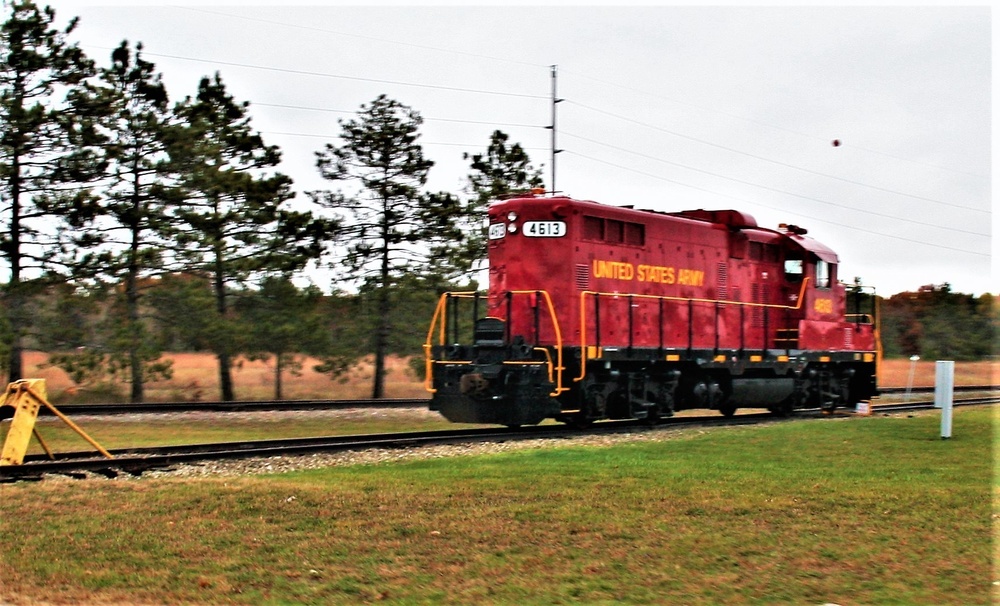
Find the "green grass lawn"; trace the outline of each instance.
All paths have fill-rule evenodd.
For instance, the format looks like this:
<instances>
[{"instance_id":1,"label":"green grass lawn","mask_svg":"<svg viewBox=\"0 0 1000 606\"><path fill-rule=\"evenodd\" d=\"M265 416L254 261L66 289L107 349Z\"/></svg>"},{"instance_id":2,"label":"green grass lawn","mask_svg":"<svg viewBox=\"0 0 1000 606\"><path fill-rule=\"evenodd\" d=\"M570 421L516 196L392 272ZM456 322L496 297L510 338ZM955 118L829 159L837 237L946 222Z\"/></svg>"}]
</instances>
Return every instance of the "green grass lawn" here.
<instances>
[{"instance_id":1,"label":"green grass lawn","mask_svg":"<svg viewBox=\"0 0 1000 606\"><path fill-rule=\"evenodd\" d=\"M552 447L488 456L471 456L241 478L60 481L0 486L0 600L160 604L353 604L369 602L400 604L800 604L885 605L990 604L993 581L1000 578L991 565L992 496L999 493L992 459L994 410L980 408L956 410L953 440L939 439L937 414L810 421L685 433L665 441L626 443L610 447Z\"/></svg>"}]
</instances>

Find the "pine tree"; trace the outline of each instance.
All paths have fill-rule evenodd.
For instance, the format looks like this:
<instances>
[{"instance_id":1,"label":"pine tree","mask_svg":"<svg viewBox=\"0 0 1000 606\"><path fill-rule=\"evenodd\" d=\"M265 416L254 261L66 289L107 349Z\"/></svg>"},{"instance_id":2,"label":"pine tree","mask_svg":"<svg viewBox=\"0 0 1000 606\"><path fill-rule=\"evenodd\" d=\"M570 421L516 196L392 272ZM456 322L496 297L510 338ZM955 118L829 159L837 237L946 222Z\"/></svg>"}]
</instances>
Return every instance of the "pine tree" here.
<instances>
[{"instance_id":1,"label":"pine tree","mask_svg":"<svg viewBox=\"0 0 1000 606\"><path fill-rule=\"evenodd\" d=\"M0 26L0 198L2 221L0 251L8 264L9 279L4 292L11 338L8 372L11 380L22 378L23 339L29 326L28 297L26 276L52 270L53 256L60 252L59 233L53 227L53 217L61 220L75 213L85 215L93 200L84 185L101 173L93 149L102 142L85 107L76 106L75 89L94 73L93 64L77 46L66 41L78 23L74 18L62 31L54 27L55 11L48 7L41 9L30 1L4 4L6 19ZM64 102L55 101L56 92L69 91Z\"/></svg>"},{"instance_id":2,"label":"pine tree","mask_svg":"<svg viewBox=\"0 0 1000 606\"><path fill-rule=\"evenodd\" d=\"M303 354L320 354L328 351L331 336L319 308L322 295L318 288L311 286L301 290L295 286L288 275L272 275L262 279L258 289L241 298L237 305L243 323L247 328L250 343L248 348L250 360L274 360L274 399L283 400L283 379L286 372L300 377L304 358Z\"/></svg>"},{"instance_id":3,"label":"pine tree","mask_svg":"<svg viewBox=\"0 0 1000 606\"><path fill-rule=\"evenodd\" d=\"M394 314L391 291L405 276L428 272L432 266L432 250L441 240L457 207L455 199L448 194L423 192L433 162L425 157L417 141L422 118L412 109L381 94L369 105L362 105L357 118L340 122L342 145L327 144L317 155L317 166L324 179L357 184L355 193L316 191L309 194L319 205L334 210L342 226L338 235L347 245L342 268L344 279L354 282L363 294L374 298L377 325L372 336L375 365L372 398L384 398L385 364L394 328Z\"/></svg>"},{"instance_id":4,"label":"pine tree","mask_svg":"<svg viewBox=\"0 0 1000 606\"><path fill-rule=\"evenodd\" d=\"M166 136L171 117L166 89L151 63L141 57L142 44L136 45L135 53L124 40L111 54L111 65L100 70L100 85L86 87L87 102L102 116L101 122L110 139L103 149L108 168L99 206L87 227L96 244L104 245L104 253L85 256L80 273L94 273L121 285L121 321L113 324L117 336L108 342L121 348L108 354L127 358L131 402L143 402L145 380L153 368L163 368L159 360L162 352L145 329L142 311L143 279L155 275L160 270L165 243L161 235L165 224L164 192L171 186L172 175L167 153Z\"/></svg>"},{"instance_id":5,"label":"pine tree","mask_svg":"<svg viewBox=\"0 0 1000 606\"><path fill-rule=\"evenodd\" d=\"M491 135L490 142L485 154L463 154L463 159L472 160L470 167L473 172L468 175L468 192L473 194L475 202L482 208L490 202L508 194L544 187L541 169L536 169L531 165L529 156L519 143L508 144L509 135L497 129Z\"/></svg>"},{"instance_id":6,"label":"pine tree","mask_svg":"<svg viewBox=\"0 0 1000 606\"><path fill-rule=\"evenodd\" d=\"M202 78L195 98L187 98L175 107L175 113L184 124L171 130L169 138L172 166L179 174L179 186L171 203L172 226L168 231L175 241L174 253L184 271L209 276L215 303L211 344L218 358L222 399L229 402L235 398L231 372L233 358L243 347L240 331L232 312L231 289L266 271L292 272L299 269L322 252L329 224L307 213L288 210L284 204L294 196L291 179L280 173L267 173L280 162L280 150L275 146L266 146L260 134L251 129L248 102L238 103L228 94L220 76L216 74L214 78Z\"/></svg>"},{"instance_id":7,"label":"pine tree","mask_svg":"<svg viewBox=\"0 0 1000 606\"><path fill-rule=\"evenodd\" d=\"M463 154L463 158L471 161L466 192L471 195L462 210L462 220L460 225L461 237L457 239L450 255L451 262L454 266L471 271L480 270L487 257L486 210L489 203L508 195L544 187L541 169L534 168L527 153L519 143L508 144L509 135L499 130L492 132L487 152L478 154Z\"/></svg>"}]
</instances>

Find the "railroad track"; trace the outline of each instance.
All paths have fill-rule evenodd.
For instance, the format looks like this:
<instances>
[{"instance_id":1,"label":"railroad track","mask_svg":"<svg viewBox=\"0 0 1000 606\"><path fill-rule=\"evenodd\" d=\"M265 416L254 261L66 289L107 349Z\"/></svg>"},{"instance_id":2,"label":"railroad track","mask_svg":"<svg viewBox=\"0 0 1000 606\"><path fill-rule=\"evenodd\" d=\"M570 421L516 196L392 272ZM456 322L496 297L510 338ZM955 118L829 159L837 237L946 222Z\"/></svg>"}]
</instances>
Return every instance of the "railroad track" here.
<instances>
[{"instance_id":1,"label":"railroad track","mask_svg":"<svg viewBox=\"0 0 1000 606\"><path fill-rule=\"evenodd\" d=\"M114 459L98 458L93 451L58 453L53 461L41 455L29 455L22 465L0 467L0 482L40 478L46 474L78 475L88 472L113 477L123 474L139 475L144 472L197 461L298 455L384 448L393 449L446 444L566 438L650 428L641 421L604 421L585 429L576 429L563 425L548 425L518 428L482 428L396 433L340 436L218 443L110 450ZM785 420L767 413L743 414L728 418L716 416L678 417L662 420L658 427L673 428L702 425L721 426L746 425L823 416L818 409L800 411ZM875 405L873 414L933 408L933 401ZM1000 396L955 400L955 406L993 404L1000 401Z\"/></svg>"},{"instance_id":2,"label":"railroad track","mask_svg":"<svg viewBox=\"0 0 1000 606\"><path fill-rule=\"evenodd\" d=\"M368 399L346 400L272 400L221 402L170 402L107 404L66 404L57 406L60 411L67 415L112 415L154 413L209 412L287 411L306 410L331 410L355 408L408 408L427 407L429 400L425 398L421 399L386 399L376 400ZM52 414L43 408L39 415Z\"/></svg>"},{"instance_id":3,"label":"railroad track","mask_svg":"<svg viewBox=\"0 0 1000 606\"><path fill-rule=\"evenodd\" d=\"M181 402L102 404L66 404L58 406L59 410L68 416L81 415L113 415L151 413L210 412L285 411L310 410L333 410L355 408L419 408L428 406L429 400L425 398L411 398L407 399L301 400L272 400L225 402ZM955 393L1000 391L1000 386L955 386ZM880 388L884 395L906 393L908 388L902 387ZM911 394L933 393L934 387L922 387L909 390ZM52 414L43 408L39 415Z\"/></svg>"},{"instance_id":4,"label":"railroad track","mask_svg":"<svg viewBox=\"0 0 1000 606\"><path fill-rule=\"evenodd\" d=\"M873 413L883 413L925 409L934 407L934 401L919 402L884 404L876 404L873 408ZM1000 396L984 396L986 397L964 398L954 400L954 406L965 406L995 404L1000 402Z\"/></svg>"}]
</instances>

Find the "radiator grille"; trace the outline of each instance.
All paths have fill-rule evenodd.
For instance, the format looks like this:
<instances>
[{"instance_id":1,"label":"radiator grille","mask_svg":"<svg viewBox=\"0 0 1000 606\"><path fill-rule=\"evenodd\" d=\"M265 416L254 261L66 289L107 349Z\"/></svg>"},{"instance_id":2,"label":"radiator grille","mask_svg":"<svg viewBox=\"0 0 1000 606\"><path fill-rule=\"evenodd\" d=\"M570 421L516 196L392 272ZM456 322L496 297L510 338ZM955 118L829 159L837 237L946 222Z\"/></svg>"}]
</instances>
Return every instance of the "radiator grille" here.
<instances>
[{"instance_id":1,"label":"radiator grille","mask_svg":"<svg viewBox=\"0 0 1000 606\"><path fill-rule=\"evenodd\" d=\"M717 280L717 298L720 300L728 300L728 267L725 262L718 263Z\"/></svg>"},{"instance_id":2,"label":"radiator grille","mask_svg":"<svg viewBox=\"0 0 1000 606\"><path fill-rule=\"evenodd\" d=\"M590 290L590 276L589 265L581 264L576 265L575 280L578 290Z\"/></svg>"},{"instance_id":3,"label":"radiator grille","mask_svg":"<svg viewBox=\"0 0 1000 606\"><path fill-rule=\"evenodd\" d=\"M755 306L752 309L751 326L756 327L761 327L763 323L763 317L761 312L761 308ZM761 303L760 287L756 282L751 285L751 303Z\"/></svg>"}]
</instances>

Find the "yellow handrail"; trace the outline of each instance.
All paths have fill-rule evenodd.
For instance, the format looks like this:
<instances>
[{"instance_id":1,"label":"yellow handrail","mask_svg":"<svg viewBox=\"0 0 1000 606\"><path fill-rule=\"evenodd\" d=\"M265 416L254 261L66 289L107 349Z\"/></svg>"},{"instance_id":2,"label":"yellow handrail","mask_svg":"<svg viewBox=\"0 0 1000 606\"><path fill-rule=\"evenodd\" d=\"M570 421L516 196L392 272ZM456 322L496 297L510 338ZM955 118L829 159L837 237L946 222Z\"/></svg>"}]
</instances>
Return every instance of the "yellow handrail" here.
<instances>
[{"instance_id":1,"label":"yellow handrail","mask_svg":"<svg viewBox=\"0 0 1000 606\"><path fill-rule=\"evenodd\" d=\"M875 372L876 388L878 383L883 359L883 350L880 333L881 328L880 324L881 320L880 301L873 291L873 300L874 322L873 335L876 348L876 368Z\"/></svg>"},{"instance_id":2,"label":"yellow handrail","mask_svg":"<svg viewBox=\"0 0 1000 606\"><path fill-rule=\"evenodd\" d=\"M431 321L428 331L427 337L423 346L425 357L425 375L424 386L425 390L431 393L436 393L437 390L433 388L432 376L433 370L432 348L435 326L440 318L444 317L447 292L440 297ZM443 344L445 337L445 329L446 323L442 321L441 326L440 342Z\"/></svg>"},{"instance_id":3,"label":"yellow handrail","mask_svg":"<svg viewBox=\"0 0 1000 606\"><path fill-rule=\"evenodd\" d=\"M548 373L549 382L553 382L553 375L552 373L553 367L550 353L548 349L543 347L535 347L533 351L538 351L542 352L545 357L547 361Z\"/></svg>"},{"instance_id":4,"label":"yellow handrail","mask_svg":"<svg viewBox=\"0 0 1000 606\"><path fill-rule=\"evenodd\" d=\"M437 392L436 388L433 387L433 362L431 350L431 344L425 342L423 346L425 358L425 371L424 390L432 394Z\"/></svg>"},{"instance_id":5,"label":"yellow handrail","mask_svg":"<svg viewBox=\"0 0 1000 606\"><path fill-rule=\"evenodd\" d=\"M514 294L527 294L540 293L544 296L551 318L556 338L556 390L549 394L554 397L570 389L562 387L563 355L562 335L555 309L550 296L548 292L543 290L537 291L510 291ZM550 376L552 371L552 364L551 359L548 361Z\"/></svg>"},{"instance_id":6,"label":"yellow handrail","mask_svg":"<svg viewBox=\"0 0 1000 606\"><path fill-rule=\"evenodd\" d=\"M449 295L459 297L473 296L479 293L472 291L461 291L463 292L444 293L440 296L429 326L427 337L423 346L425 357L425 372L424 389L430 393L436 393L437 389L433 388L433 365L432 350L435 327L439 320L441 319L439 341L443 346L446 335L445 331L447 323L445 322L446 310L446 302Z\"/></svg>"},{"instance_id":7,"label":"yellow handrail","mask_svg":"<svg viewBox=\"0 0 1000 606\"><path fill-rule=\"evenodd\" d=\"M783 305L696 298L669 296L620 293L605 293L594 291L581 291L580 296L580 337L581 365L580 376L574 378L574 382L581 382L586 376L586 353L587 349L586 342L586 319L585 304L587 295L604 296L611 296L670 301L680 301L696 303L706 303L734 305L749 307L772 308L799 310L802 306L809 277L804 277L795 306Z\"/></svg>"}]
</instances>

